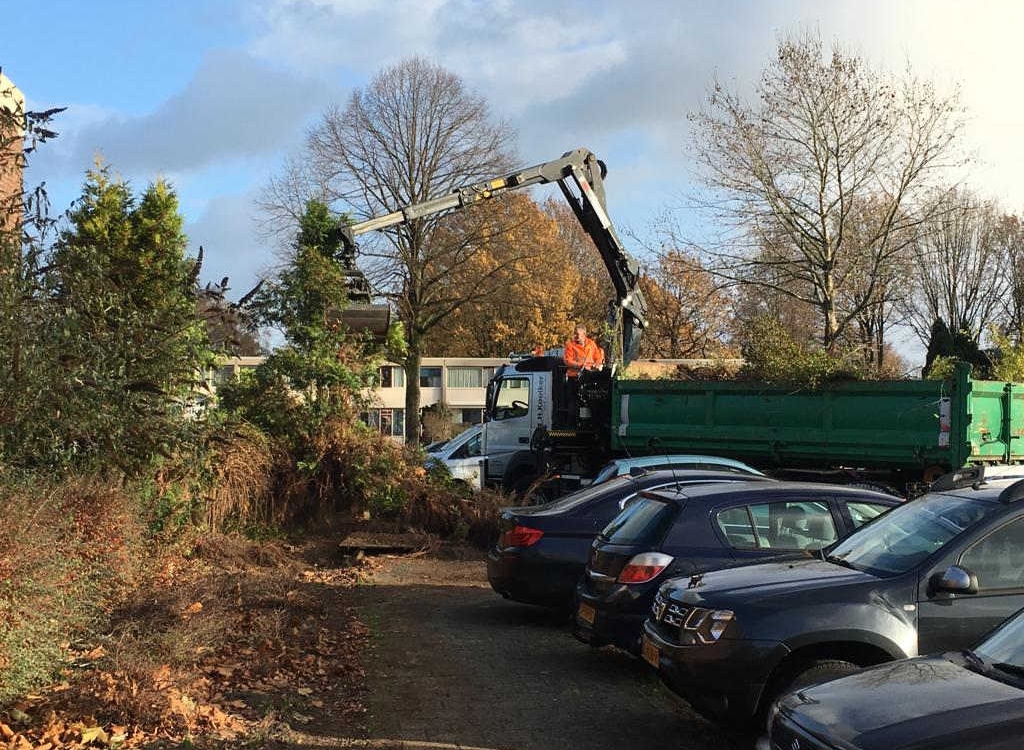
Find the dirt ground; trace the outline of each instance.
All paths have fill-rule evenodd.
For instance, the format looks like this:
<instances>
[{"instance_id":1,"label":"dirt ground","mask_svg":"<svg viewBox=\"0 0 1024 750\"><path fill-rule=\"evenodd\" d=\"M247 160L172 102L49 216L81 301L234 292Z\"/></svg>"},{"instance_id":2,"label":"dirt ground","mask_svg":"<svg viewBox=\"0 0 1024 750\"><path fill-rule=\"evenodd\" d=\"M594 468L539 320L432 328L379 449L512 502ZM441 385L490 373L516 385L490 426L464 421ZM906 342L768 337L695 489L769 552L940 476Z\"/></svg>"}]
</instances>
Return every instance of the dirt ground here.
<instances>
[{"instance_id":1,"label":"dirt ground","mask_svg":"<svg viewBox=\"0 0 1024 750\"><path fill-rule=\"evenodd\" d=\"M613 648L593 649L572 639L569 623L545 610L504 601L488 587L483 556L476 554L462 560L423 556L392 557L375 563L375 571L353 591L355 610L370 630L370 648L363 661L367 677L367 738L374 747L544 750L553 748L686 749L740 747L739 741L728 737L696 715L665 688L642 662Z\"/></svg>"},{"instance_id":2,"label":"dirt ground","mask_svg":"<svg viewBox=\"0 0 1024 750\"><path fill-rule=\"evenodd\" d=\"M114 613L109 634L72 652L61 682L0 712L0 748L64 747L201 748L321 748L445 750L541 750L566 748L656 750L750 747L749 741L725 736L666 690L644 663L613 648L593 649L573 640L567 620L545 610L505 601L489 589L481 552L431 543L431 553L371 556L356 566L356 555L339 553L337 538L327 535L295 545L259 545L217 537L166 569L166 580L141 593L138 607ZM167 662L171 645L180 657Z\"/></svg>"}]
</instances>

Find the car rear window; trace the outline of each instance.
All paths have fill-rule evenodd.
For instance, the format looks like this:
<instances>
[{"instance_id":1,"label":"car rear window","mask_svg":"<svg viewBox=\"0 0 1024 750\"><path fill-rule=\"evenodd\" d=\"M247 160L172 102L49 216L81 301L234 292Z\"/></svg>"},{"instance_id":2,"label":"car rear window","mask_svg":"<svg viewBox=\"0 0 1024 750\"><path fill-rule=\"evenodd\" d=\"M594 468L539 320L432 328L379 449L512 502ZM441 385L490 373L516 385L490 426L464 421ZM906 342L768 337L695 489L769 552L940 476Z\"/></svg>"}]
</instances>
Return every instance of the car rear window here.
<instances>
[{"instance_id":1,"label":"car rear window","mask_svg":"<svg viewBox=\"0 0 1024 750\"><path fill-rule=\"evenodd\" d=\"M603 529L602 536L613 544L632 545L658 541L663 537L671 524L677 510L675 503L650 497L642 496L629 505Z\"/></svg>"},{"instance_id":2,"label":"car rear window","mask_svg":"<svg viewBox=\"0 0 1024 750\"><path fill-rule=\"evenodd\" d=\"M612 479L599 485L593 484L537 508L546 512L559 513L565 512L601 496L608 495L624 490L635 485L635 481L630 476L620 476Z\"/></svg>"}]
</instances>

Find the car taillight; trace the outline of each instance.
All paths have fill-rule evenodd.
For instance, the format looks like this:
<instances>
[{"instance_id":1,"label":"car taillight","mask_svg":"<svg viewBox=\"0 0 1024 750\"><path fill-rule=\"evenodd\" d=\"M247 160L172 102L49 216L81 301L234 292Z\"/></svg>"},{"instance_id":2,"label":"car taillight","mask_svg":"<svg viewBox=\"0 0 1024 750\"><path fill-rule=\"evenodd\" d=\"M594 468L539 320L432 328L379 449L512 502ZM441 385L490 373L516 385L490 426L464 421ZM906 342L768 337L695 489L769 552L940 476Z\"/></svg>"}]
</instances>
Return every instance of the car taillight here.
<instances>
[{"instance_id":1,"label":"car taillight","mask_svg":"<svg viewBox=\"0 0 1024 750\"><path fill-rule=\"evenodd\" d=\"M617 583L630 584L644 583L654 579L672 563L674 557L658 552L649 552L636 555L629 561L619 574Z\"/></svg>"},{"instance_id":2,"label":"car taillight","mask_svg":"<svg viewBox=\"0 0 1024 750\"><path fill-rule=\"evenodd\" d=\"M536 529L521 525L517 525L513 528L503 533L500 540L500 544L502 548L513 547L528 547L537 543L542 537L544 533L542 530Z\"/></svg>"}]
</instances>

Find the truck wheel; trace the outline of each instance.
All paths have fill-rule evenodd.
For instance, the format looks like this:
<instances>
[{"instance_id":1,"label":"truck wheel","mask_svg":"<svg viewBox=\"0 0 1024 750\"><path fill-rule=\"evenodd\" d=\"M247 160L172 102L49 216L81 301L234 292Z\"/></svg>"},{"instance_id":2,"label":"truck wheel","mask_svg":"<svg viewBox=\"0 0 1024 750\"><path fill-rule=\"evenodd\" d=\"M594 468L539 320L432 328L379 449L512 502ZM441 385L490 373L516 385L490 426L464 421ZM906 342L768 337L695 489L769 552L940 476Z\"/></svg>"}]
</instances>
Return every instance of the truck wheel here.
<instances>
[{"instance_id":1,"label":"truck wheel","mask_svg":"<svg viewBox=\"0 0 1024 750\"><path fill-rule=\"evenodd\" d=\"M528 473L524 473L517 476L517 477L513 482L511 488L513 492L521 495L527 491L536 478L534 475Z\"/></svg>"},{"instance_id":2,"label":"truck wheel","mask_svg":"<svg viewBox=\"0 0 1024 750\"><path fill-rule=\"evenodd\" d=\"M519 498L523 505L541 505L552 501L558 496L547 482L537 482L538 478L537 474L522 474L512 486L512 490Z\"/></svg>"},{"instance_id":3,"label":"truck wheel","mask_svg":"<svg viewBox=\"0 0 1024 750\"><path fill-rule=\"evenodd\" d=\"M905 495L890 485L881 482L861 481L846 484L849 487L865 489L901 498Z\"/></svg>"}]
</instances>

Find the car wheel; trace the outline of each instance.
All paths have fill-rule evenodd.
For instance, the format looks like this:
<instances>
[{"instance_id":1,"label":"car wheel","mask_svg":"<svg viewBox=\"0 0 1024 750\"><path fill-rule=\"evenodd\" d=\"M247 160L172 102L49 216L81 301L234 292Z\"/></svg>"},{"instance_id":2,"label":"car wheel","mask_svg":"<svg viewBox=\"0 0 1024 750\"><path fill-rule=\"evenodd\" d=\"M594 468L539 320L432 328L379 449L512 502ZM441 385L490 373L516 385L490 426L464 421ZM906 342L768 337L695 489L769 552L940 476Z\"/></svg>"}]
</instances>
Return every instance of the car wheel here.
<instances>
[{"instance_id":1,"label":"car wheel","mask_svg":"<svg viewBox=\"0 0 1024 750\"><path fill-rule=\"evenodd\" d=\"M788 671L774 677L763 693L755 715L749 719L748 728L756 729L763 728L771 705L783 695L823 682L843 676L860 669L858 665L848 661L835 659L825 659L802 662L794 666Z\"/></svg>"},{"instance_id":2,"label":"car wheel","mask_svg":"<svg viewBox=\"0 0 1024 750\"><path fill-rule=\"evenodd\" d=\"M792 692L812 685L828 681L846 675L859 669L859 666L849 661L829 659L830 660L817 660L806 664L796 670L786 684L776 692L776 697L784 693Z\"/></svg>"}]
</instances>

